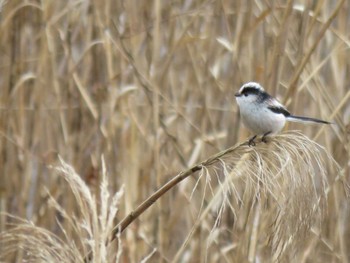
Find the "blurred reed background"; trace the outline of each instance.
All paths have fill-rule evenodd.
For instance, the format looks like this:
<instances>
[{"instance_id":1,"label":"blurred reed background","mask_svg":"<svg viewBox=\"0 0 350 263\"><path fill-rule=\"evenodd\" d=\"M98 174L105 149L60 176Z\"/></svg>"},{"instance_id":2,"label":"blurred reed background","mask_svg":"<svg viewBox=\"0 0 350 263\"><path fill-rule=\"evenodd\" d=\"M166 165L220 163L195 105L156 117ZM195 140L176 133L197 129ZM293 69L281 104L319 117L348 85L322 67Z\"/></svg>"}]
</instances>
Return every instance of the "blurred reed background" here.
<instances>
[{"instance_id":1,"label":"blurred reed background","mask_svg":"<svg viewBox=\"0 0 350 263\"><path fill-rule=\"evenodd\" d=\"M268 92L278 97L292 113L334 121L336 125L328 126L290 124L287 129L297 129L326 148L349 180L350 132L350 2L342 0L336 1L277 1L239 0L235 1L169 0L140 1L136 0L50 0L11 0L1 1L0 24L0 170L0 211L29 220L59 236L67 235L74 240L82 239L58 212L49 205L49 193L70 215L78 217L80 208L65 180L49 167L59 165L58 155L75 169L96 196L100 193L102 154L105 160L110 192L115 193L125 186L115 224L163 184L179 172L219 151L244 140L250 135L241 125L237 106L233 95L245 81L259 81ZM121 262L138 262L149 255L148 262L249 262L257 262L261 255L254 257L243 248L253 241L240 242L240 233L250 233L249 206L243 206L243 218L226 209L214 234L215 209L205 217L198 216L211 200L212 194L203 178L198 184L196 176L188 179L159 200L121 234L122 253ZM309 230L313 237L307 246L301 248L295 253L303 255L299 262L350 262L350 247L349 202L337 187L328 196L328 209L317 234ZM0 214L0 228L1 232L11 230L11 218ZM22 257L15 253L3 260L19 262ZM325 162L324 167L328 173L334 170L332 162ZM269 230L269 226L260 220L259 229ZM62 235L58 221L65 229L66 233ZM237 227L236 217L241 218Z\"/></svg>"}]
</instances>

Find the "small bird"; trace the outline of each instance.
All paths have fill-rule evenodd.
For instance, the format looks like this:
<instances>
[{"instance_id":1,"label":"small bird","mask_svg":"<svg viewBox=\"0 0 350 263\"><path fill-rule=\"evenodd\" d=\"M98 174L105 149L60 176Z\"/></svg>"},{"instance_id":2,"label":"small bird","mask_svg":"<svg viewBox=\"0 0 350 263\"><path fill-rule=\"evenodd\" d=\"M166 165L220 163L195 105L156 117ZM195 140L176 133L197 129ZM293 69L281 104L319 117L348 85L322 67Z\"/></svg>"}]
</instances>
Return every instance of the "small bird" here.
<instances>
[{"instance_id":1,"label":"small bird","mask_svg":"<svg viewBox=\"0 0 350 263\"><path fill-rule=\"evenodd\" d=\"M293 115L280 103L273 97L267 93L259 83L253 82L248 82L241 87L239 91L235 95L240 111L240 113L243 123L254 135L249 141L249 145L255 145L254 139L259 135L262 135L262 141L267 143L266 136L275 134L282 130L286 121L299 122L308 122L326 124L331 124L331 123L323 120L307 117Z\"/></svg>"}]
</instances>

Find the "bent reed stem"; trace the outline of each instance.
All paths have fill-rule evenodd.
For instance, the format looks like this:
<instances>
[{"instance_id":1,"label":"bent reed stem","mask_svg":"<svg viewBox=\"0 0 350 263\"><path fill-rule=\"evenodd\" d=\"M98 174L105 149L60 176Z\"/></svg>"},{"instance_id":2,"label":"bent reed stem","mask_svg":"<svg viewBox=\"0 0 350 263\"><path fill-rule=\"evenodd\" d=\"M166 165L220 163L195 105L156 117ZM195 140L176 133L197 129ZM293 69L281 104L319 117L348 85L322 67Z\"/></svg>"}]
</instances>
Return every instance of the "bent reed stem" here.
<instances>
[{"instance_id":1,"label":"bent reed stem","mask_svg":"<svg viewBox=\"0 0 350 263\"><path fill-rule=\"evenodd\" d=\"M136 219L146 210L158 200L162 196L179 183L191 175L200 170L204 167L210 166L217 162L220 158L234 151L243 146L248 146L249 141L245 141L245 142L238 144L216 154L215 154L204 161L189 168L181 172L165 184L150 196L143 202L134 210L121 220L115 228L112 234L112 240L114 240L119 232L121 233Z\"/></svg>"}]
</instances>

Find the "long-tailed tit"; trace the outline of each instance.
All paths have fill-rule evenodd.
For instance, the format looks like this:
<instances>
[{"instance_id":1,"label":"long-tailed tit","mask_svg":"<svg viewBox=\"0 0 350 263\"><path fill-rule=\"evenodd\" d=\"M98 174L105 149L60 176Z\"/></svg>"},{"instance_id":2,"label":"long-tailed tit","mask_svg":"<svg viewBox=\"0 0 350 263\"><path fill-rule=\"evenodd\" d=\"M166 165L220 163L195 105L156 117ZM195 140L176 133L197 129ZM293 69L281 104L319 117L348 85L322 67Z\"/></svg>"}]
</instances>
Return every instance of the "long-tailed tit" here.
<instances>
[{"instance_id":1,"label":"long-tailed tit","mask_svg":"<svg viewBox=\"0 0 350 263\"><path fill-rule=\"evenodd\" d=\"M241 87L239 91L235 95L240 111L241 118L244 124L254 135L249 141L249 145L254 145L254 140L258 135L262 135L262 141L266 142L266 135L275 134L282 130L286 121L301 122L309 122L326 124L330 124L330 122L325 121L313 118L292 115L286 108L273 97L266 92L261 85L255 82L248 82Z\"/></svg>"}]
</instances>

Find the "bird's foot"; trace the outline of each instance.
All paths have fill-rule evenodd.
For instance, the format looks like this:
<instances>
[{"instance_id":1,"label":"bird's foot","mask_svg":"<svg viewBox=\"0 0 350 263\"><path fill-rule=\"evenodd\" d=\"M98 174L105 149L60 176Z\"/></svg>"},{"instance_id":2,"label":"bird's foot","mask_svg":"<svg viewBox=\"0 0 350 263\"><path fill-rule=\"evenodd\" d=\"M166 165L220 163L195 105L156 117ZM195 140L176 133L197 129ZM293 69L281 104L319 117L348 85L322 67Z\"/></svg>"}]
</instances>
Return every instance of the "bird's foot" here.
<instances>
[{"instance_id":1,"label":"bird's foot","mask_svg":"<svg viewBox=\"0 0 350 263\"><path fill-rule=\"evenodd\" d=\"M267 137L270 133L271 135L271 131L268 132L263 135L261 140L263 141L261 142L267 143L268 142Z\"/></svg>"},{"instance_id":2,"label":"bird's foot","mask_svg":"<svg viewBox=\"0 0 350 263\"><path fill-rule=\"evenodd\" d=\"M254 135L254 136L250 138L248 142L248 146L255 146L256 145L255 141L254 141L257 136L258 135Z\"/></svg>"}]
</instances>

